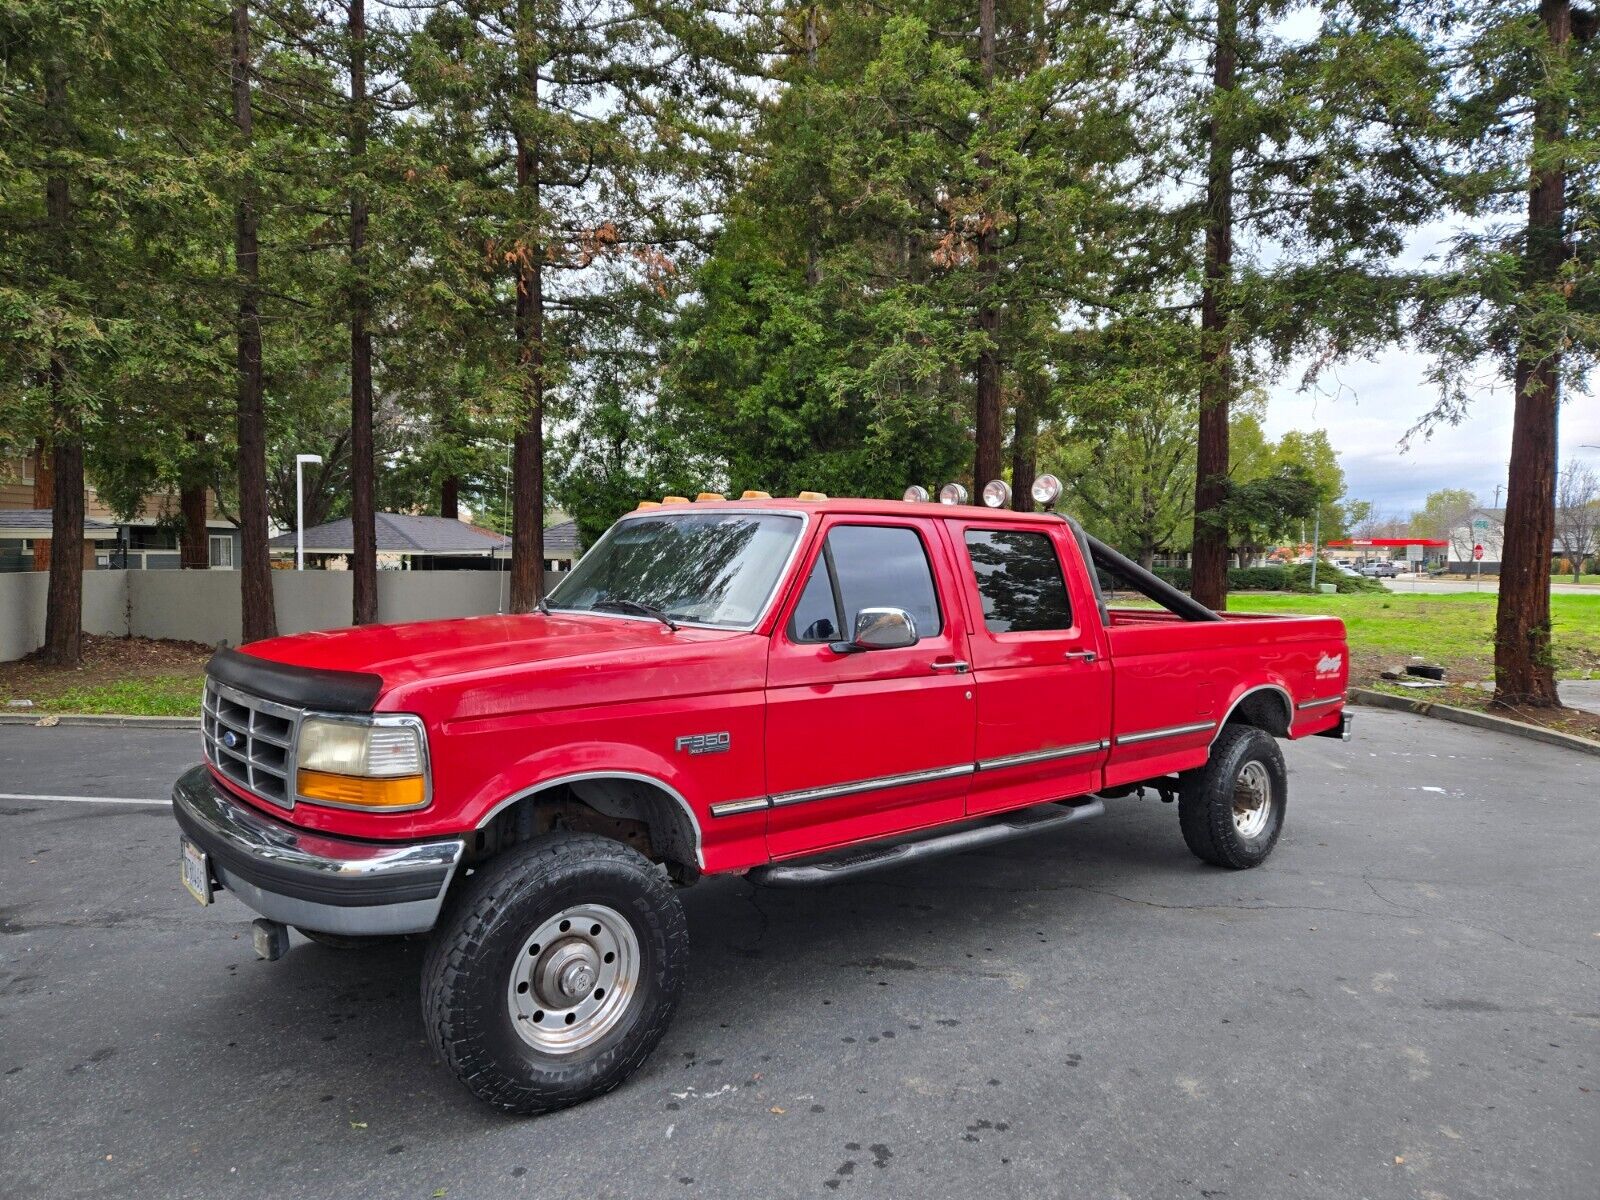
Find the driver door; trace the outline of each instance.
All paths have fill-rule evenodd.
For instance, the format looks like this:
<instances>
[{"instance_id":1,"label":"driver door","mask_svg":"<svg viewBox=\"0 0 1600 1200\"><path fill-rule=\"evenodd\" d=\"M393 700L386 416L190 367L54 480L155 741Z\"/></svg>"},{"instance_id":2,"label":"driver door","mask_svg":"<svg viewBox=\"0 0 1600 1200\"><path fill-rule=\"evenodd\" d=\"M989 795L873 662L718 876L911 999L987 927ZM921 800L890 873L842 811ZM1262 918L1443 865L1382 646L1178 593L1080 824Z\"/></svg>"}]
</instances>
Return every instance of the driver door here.
<instances>
[{"instance_id":1,"label":"driver door","mask_svg":"<svg viewBox=\"0 0 1600 1200\"><path fill-rule=\"evenodd\" d=\"M767 791L772 800L767 833L769 853L777 860L962 818L973 764L976 720L966 653L966 630L947 556L937 552L937 528L925 520L884 518L867 525L841 515L826 522L802 572L806 582L785 611L771 643L767 689ZM858 611L874 607L896 607L911 614L919 639L911 646L848 653L834 647L850 639Z\"/></svg>"}]
</instances>

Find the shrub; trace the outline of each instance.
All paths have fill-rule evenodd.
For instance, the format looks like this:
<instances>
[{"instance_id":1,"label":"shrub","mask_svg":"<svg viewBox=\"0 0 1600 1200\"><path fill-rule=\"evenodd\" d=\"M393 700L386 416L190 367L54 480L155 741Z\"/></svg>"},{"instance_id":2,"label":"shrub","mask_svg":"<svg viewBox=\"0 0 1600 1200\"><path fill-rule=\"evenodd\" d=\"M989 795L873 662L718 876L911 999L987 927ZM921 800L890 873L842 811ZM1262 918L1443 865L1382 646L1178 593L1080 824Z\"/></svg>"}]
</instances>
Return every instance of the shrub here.
<instances>
[{"instance_id":1,"label":"shrub","mask_svg":"<svg viewBox=\"0 0 1600 1200\"><path fill-rule=\"evenodd\" d=\"M1229 590L1252 591L1280 591L1289 589L1288 572L1286 568L1279 566L1269 566L1238 569L1233 569L1228 572Z\"/></svg>"},{"instance_id":2,"label":"shrub","mask_svg":"<svg viewBox=\"0 0 1600 1200\"><path fill-rule=\"evenodd\" d=\"M1318 585L1326 583L1333 584L1340 594L1375 593L1387 591L1379 581L1359 576L1346 575L1326 560L1320 560L1317 571L1317 581ZM1310 564L1296 564L1284 569L1287 579L1287 589L1299 592L1312 592Z\"/></svg>"},{"instance_id":3,"label":"shrub","mask_svg":"<svg viewBox=\"0 0 1600 1200\"><path fill-rule=\"evenodd\" d=\"M1175 567L1158 567L1153 568L1153 573L1171 585L1184 591L1188 591L1192 581L1192 573L1189 568Z\"/></svg>"}]
</instances>

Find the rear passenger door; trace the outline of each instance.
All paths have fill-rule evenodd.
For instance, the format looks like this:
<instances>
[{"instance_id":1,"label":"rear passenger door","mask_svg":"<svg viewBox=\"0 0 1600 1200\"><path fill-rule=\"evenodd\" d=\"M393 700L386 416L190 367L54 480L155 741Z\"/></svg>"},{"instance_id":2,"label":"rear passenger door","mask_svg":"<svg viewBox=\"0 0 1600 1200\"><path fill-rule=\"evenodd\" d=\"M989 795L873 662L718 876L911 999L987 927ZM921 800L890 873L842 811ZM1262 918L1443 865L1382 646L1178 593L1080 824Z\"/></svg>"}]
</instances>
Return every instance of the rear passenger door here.
<instances>
[{"instance_id":1,"label":"rear passenger door","mask_svg":"<svg viewBox=\"0 0 1600 1200\"><path fill-rule=\"evenodd\" d=\"M802 571L806 582L774 632L769 660L767 702L768 842L772 857L783 858L962 818L973 761L974 721L962 604L947 602L956 595L951 562L931 540L940 536L937 521L875 519L870 525L843 515L829 520ZM920 638L910 647L843 653L832 644L849 640L860 609L886 606L908 611Z\"/></svg>"},{"instance_id":2,"label":"rear passenger door","mask_svg":"<svg viewBox=\"0 0 1600 1200\"><path fill-rule=\"evenodd\" d=\"M948 521L972 627L969 640L977 707L977 770L968 795L968 814L999 811L1097 790L1111 735L1111 675L1097 606L1068 526Z\"/></svg>"}]
</instances>

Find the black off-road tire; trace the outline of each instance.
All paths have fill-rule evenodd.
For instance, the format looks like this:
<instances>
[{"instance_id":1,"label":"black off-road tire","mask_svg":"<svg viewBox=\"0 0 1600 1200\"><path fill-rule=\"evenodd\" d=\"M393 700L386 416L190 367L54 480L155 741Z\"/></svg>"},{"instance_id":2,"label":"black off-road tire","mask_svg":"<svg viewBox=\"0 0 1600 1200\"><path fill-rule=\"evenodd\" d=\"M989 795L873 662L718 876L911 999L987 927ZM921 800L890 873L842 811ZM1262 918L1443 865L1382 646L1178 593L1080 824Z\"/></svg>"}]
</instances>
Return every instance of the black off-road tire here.
<instances>
[{"instance_id":1,"label":"black off-road tire","mask_svg":"<svg viewBox=\"0 0 1600 1200\"><path fill-rule=\"evenodd\" d=\"M333 949L348 950L366 950L395 945L406 940L404 935L351 935L331 933L295 926L296 931L314 943Z\"/></svg>"},{"instance_id":2,"label":"black off-road tire","mask_svg":"<svg viewBox=\"0 0 1600 1200\"><path fill-rule=\"evenodd\" d=\"M1256 867L1270 855L1282 831L1288 795L1286 766L1274 737L1253 725L1226 724L1214 742L1206 765L1186 774L1179 795L1180 824L1187 847L1202 861L1233 869ZM1262 827L1251 836L1243 836L1235 821L1235 800L1242 776L1260 778L1263 774L1268 784L1270 808Z\"/></svg>"},{"instance_id":3,"label":"black off-road tire","mask_svg":"<svg viewBox=\"0 0 1600 1200\"><path fill-rule=\"evenodd\" d=\"M486 1103L509 1112L534 1116L579 1103L614 1089L640 1067L668 1029L686 977L688 946L686 919L675 890L660 869L627 845L598 836L555 832L523 844L488 862L467 881L432 936L422 973L423 1016L430 1044L466 1087ZM638 971L633 991L616 1022L591 1046L565 1053L548 1053L532 1045L518 1033L508 995L514 963L521 963L528 939L547 921L577 905L603 905L625 919L637 941Z\"/></svg>"}]
</instances>

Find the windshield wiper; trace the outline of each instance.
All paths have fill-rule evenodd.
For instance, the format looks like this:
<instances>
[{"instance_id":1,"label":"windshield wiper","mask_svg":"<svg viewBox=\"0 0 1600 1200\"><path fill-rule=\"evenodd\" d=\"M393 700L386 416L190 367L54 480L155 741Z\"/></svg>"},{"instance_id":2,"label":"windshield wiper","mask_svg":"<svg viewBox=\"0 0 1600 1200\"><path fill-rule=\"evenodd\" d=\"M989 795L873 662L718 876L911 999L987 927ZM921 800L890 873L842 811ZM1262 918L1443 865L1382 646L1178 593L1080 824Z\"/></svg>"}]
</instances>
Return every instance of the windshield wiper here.
<instances>
[{"instance_id":1,"label":"windshield wiper","mask_svg":"<svg viewBox=\"0 0 1600 1200\"><path fill-rule=\"evenodd\" d=\"M677 623L661 609L645 603L627 599L607 599L598 601L593 604L594 609L609 609L619 611L636 613L654 618L675 632L679 629Z\"/></svg>"}]
</instances>

